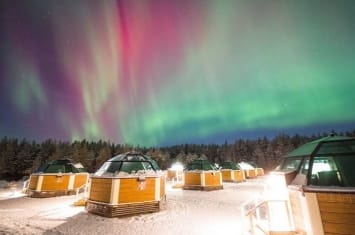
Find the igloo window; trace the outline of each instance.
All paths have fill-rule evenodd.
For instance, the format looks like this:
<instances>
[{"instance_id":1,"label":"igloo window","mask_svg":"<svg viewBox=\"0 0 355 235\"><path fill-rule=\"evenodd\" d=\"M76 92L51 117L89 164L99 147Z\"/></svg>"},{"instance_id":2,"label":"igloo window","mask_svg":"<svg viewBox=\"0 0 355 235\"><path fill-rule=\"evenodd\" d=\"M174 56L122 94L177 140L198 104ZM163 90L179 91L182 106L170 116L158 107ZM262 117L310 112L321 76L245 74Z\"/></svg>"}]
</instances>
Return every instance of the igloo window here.
<instances>
[{"instance_id":1,"label":"igloo window","mask_svg":"<svg viewBox=\"0 0 355 235\"><path fill-rule=\"evenodd\" d=\"M46 173L64 173L66 172L65 167L65 165L61 165L53 164L54 165L49 165L47 169L46 168Z\"/></svg>"},{"instance_id":2,"label":"igloo window","mask_svg":"<svg viewBox=\"0 0 355 235\"><path fill-rule=\"evenodd\" d=\"M340 155L338 156L316 156L313 161L311 180L310 184L317 186L330 186L351 187L355 187L355 175L353 167L355 164L355 155Z\"/></svg>"},{"instance_id":3,"label":"igloo window","mask_svg":"<svg viewBox=\"0 0 355 235\"><path fill-rule=\"evenodd\" d=\"M105 162L102 166L95 174L97 176L102 176L106 174L109 176L115 175L121 172L124 172L130 174L136 173L140 171L144 171L148 170L159 171L160 169L155 161L149 157L142 154L132 153L127 153L125 154L121 154L114 157Z\"/></svg>"},{"instance_id":4,"label":"igloo window","mask_svg":"<svg viewBox=\"0 0 355 235\"><path fill-rule=\"evenodd\" d=\"M123 162L122 164L121 171L129 173L133 173L141 170L145 170L144 165L143 166L142 162Z\"/></svg>"},{"instance_id":5,"label":"igloo window","mask_svg":"<svg viewBox=\"0 0 355 235\"><path fill-rule=\"evenodd\" d=\"M297 170L299 167L301 163L302 159L303 158L286 158L282 164L281 168L279 169L282 170Z\"/></svg>"}]
</instances>

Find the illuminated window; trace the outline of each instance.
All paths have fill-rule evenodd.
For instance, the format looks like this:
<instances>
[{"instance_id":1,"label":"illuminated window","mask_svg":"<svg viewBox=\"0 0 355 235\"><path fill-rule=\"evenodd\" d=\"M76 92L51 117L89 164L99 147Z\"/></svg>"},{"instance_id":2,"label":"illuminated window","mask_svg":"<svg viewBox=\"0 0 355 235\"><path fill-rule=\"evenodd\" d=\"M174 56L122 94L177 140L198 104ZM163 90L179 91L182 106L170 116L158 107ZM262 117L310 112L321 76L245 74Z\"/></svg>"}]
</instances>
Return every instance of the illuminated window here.
<instances>
[{"instance_id":1,"label":"illuminated window","mask_svg":"<svg viewBox=\"0 0 355 235\"><path fill-rule=\"evenodd\" d=\"M312 168L311 181L311 185L324 186L342 186L343 184L341 175L338 169L334 159L332 156L316 156L314 159Z\"/></svg>"}]
</instances>

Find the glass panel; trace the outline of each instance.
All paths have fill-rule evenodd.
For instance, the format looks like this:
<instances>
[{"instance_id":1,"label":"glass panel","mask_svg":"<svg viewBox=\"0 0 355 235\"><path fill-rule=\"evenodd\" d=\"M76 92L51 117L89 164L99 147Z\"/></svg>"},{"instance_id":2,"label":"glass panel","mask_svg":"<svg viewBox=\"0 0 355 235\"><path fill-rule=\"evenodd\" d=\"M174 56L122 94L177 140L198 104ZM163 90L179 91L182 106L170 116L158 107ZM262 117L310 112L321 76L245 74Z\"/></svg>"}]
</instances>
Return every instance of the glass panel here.
<instances>
[{"instance_id":1,"label":"glass panel","mask_svg":"<svg viewBox=\"0 0 355 235\"><path fill-rule=\"evenodd\" d=\"M100 176L102 176L106 171L109 166L110 166L111 162L105 162L95 174L95 175Z\"/></svg>"},{"instance_id":2,"label":"glass panel","mask_svg":"<svg viewBox=\"0 0 355 235\"><path fill-rule=\"evenodd\" d=\"M149 162L142 162L143 165L145 170L154 170L151 163Z\"/></svg>"},{"instance_id":3,"label":"glass panel","mask_svg":"<svg viewBox=\"0 0 355 235\"><path fill-rule=\"evenodd\" d=\"M121 165L123 163L119 162L108 162L110 163L106 171L106 172L111 173L118 173L120 171Z\"/></svg>"},{"instance_id":4,"label":"glass panel","mask_svg":"<svg viewBox=\"0 0 355 235\"><path fill-rule=\"evenodd\" d=\"M206 170L214 170L211 164L207 163L204 163L203 165L203 169Z\"/></svg>"},{"instance_id":5,"label":"glass panel","mask_svg":"<svg viewBox=\"0 0 355 235\"><path fill-rule=\"evenodd\" d=\"M323 186L341 186L343 185L341 176L336 163L335 162L334 157L330 156L316 156L314 159L312 169L311 180L310 184L312 185Z\"/></svg>"},{"instance_id":6,"label":"glass panel","mask_svg":"<svg viewBox=\"0 0 355 235\"><path fill-rule=\"evenodd\" d=\"M67 173L71 172L75 173L78 171L73 171L72 166L68 164L66 164L65 167L65 172Z\"/></svg>"},{"instance_id":7,"label":"glass panel","mask_svg":"<svg viewBox=\"0 0 355 235\"><path fill-rule=\"evenodd\" d=\"M41 165L36 171L37 172L42 172L43 173L46 169L48 166L47 162L46 164Z\"/></svg>"},{"instance_id":8,"label":"glass panel","mask_svg":"<svg viewBox=\"0 0 355 235\"><path fill-rule=\"evenodd\" d=\"M144 168L142 162L122 162L121 172L122 171L129 173L133 173L136 172L140 170L144 170Z\"/></svg>"},{"instance_id":9,"label":"glass panel","mask_svg":"<svg viewBox=\"0 0 355 235\"><path fill-rule=\"evenodd\" d=\"M339 170L339 173L342 179L344 187L355 187L355 154L351 155L341 156L334 157L334 159Z\"/></svg>"},{"instance_id":10,"label":"glass panel","mask_svg":"<svg viewBox=\"0 0 355 235\"><path fill-rule=\"evenodd\" d=\"M355 152L355 141L353 140L348 140L346 141L341 141L327 142L321 143L320 147L317 153L317 155L320 154L329 154L348 153Z\"/></svg>"},{"instance_id":11,"label":"glass panel","mask_svg":"<svg viewBox=\"0 0 355 235\"><path fill-rule=\"evenodd\" d=\"M309 174L308 173L309 165L309 157L305 159L301 167L301 173L305 175Z\"/></svg>"},{"instance_id":12,"label":"glass panel","mask_svg":"<svg viewBox=\"0 0 355 235\"><path fill-rule=\"evenodd\" d=\"M46 168L45 173L65 173L65 166L63 165L58 165L52 164L54 165L49 165L47 169Z\"/></svg>"},{"instance_id":13,"label":"glass panel","mask_svg":"<svg viewBox=\"0 0 355 235\"><path fill-rule=\"evenodd\" d=\"M201 170L201 164L196 164L192 163L188 165L188 170Z\"/></svg>"},{"instance_id":14,"label":"glass panel","mask_svg":"<svg viewBox=\"0 0 355 235\"><path fill-rule=\"evenodd\" d=\"M151 163L155 171L156 169L156 171L160 170L160 168L155 160L150 160Z\"/></svg>"},{"instance_id":15,"label":"glass panel","mask_svg":"<svg viewBox=\"0 0 355 235\"><path fill-rule=\"evenodd\" d=\"M223 162L221 165L222 168L225 169L232 169L233 167L232 168L232 163L230 162Z\"/></svg>"},{"instance_id":16,"label":"glass panel","mask_svg":"<svg viewBox=\"0 0 355 235\"><path fill-rule=\"evenodd\" d=\"M302 159L303 158L285 158L284 163L283 161L281 168L280 166L280 170L297 170L299 167L301 163Z\"/></svg>"},{"instance_id":17,"label":"glass panel","mask_svg":"<svg viewBox=\"0 0 355 235\"><path fill-rule=\"evenodd\" d=\"M305 185L307 181L306 182L309 166L309 157L308 157L306 158L305 158L301 166L301 170L298 173L294 179L291 184L294 185Z\"/></svg>"}]
</instances>

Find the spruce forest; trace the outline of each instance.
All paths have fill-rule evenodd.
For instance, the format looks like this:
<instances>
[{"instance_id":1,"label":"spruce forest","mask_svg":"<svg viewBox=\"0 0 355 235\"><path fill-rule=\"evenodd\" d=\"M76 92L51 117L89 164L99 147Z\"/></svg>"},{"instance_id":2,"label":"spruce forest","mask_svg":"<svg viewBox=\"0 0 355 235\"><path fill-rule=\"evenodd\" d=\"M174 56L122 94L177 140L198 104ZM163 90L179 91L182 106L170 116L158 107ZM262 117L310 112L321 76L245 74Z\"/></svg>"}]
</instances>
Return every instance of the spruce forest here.
<instances>
[{"instance_id":1,"label":"spruce forest","mask_svg":"<svg viewBox=\"0 0 355 235\"><path fill-rule=\"evenodd\" d=\"M9 180L16 180L27 177L42 164L48 161L58 159L69 158L76 162L80 162L91 173L95 172L105 161L118 154L134 150L150 156L157 161L162 170L170 168L171 164L178 161L185 164L196 158L201 157L207 159L213 163L220 163L227 160L231 160L237 162L244 161L251 162L260 167L264 168L266 172L275 168L285 154L305 143L328 135L328 133L310 135L308 136L280 134L271 139L266 137L251 140L245 139L240 139L232 143L225 142L224 144L185 144L162 147L146 147L134 146L126 144L116 144L109 141L101 140L95 142L84 139L80 141L66 142L49 139L39 143L35 141L30 141L26 139L22 139L3 137L0 142L0 179ZM337 135L350 136L355 137L355 129L352 132L336 133Z\"/></svg>"}]
</instances>

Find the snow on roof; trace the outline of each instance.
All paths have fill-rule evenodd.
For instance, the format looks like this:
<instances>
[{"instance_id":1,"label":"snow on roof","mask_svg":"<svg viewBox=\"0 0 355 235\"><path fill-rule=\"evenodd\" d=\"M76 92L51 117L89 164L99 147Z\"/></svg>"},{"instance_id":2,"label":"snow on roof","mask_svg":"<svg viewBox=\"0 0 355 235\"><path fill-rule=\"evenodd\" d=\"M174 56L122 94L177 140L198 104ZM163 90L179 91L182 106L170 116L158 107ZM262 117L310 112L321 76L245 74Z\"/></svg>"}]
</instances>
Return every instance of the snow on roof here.
<instances>
[{"instance_id":1,"label":"snow on roof","mask_svg":"<svg viewBox=\"0 0 355 235\"><path fill-rule=\"evenodd\" d=\"M187 165L187 169L188 171L197 170L202 170L206 171L211 170L215 170L215 169L211 163L208 160L199 158L194 160Z\"/></svg>"},{"instance_id":2,"label":"snow on roof","mask_svg":"<svg viewBox=\"0 0 355 235\"><path fill-rule=\"evenodd\" d=\"M35 172L36 173L72 173L87 172L87 171L83 166L81 163L75 163L70 159L67 158L63 159L59 159L51 161L48 162L41 165Z\"/></svg>"},{"instance_id":3,"label":"snow on roof","mask_svg":"<svg viewBox=\"0 0 355 235\"><path fill-rule=\"evenodd\" d=\"M239 165L243 170L250 170L255 168L250 164L246 162L240 162Z\"/></svg>"},{"instance_id":4,"label":"snow on roof","mask_svg":"<svg viewBox=\"0 0 355 235\"><path fill-rule=\"evenodd\" d=\"M134 171L130 173L124 172L125 171L109 172L104 172L101 174L97 173L96 172L94 176L106 177L129 178L154 177L159 177L164 175L163 171L159 170L160 171L150 170L141 170L137 171Z\"/></svg>"},{"instance_id":5,"label":"snow on roof","mask_svg":"<svg viewBox=\"0 0 355 235\"><path fill-rule=\"evenodd\" d=\"M229 169L236 170L240 170L240 166L234 162L230 161L226 161L222 163L221 166L222 169Z\"/></svg>"}]
</instances>

